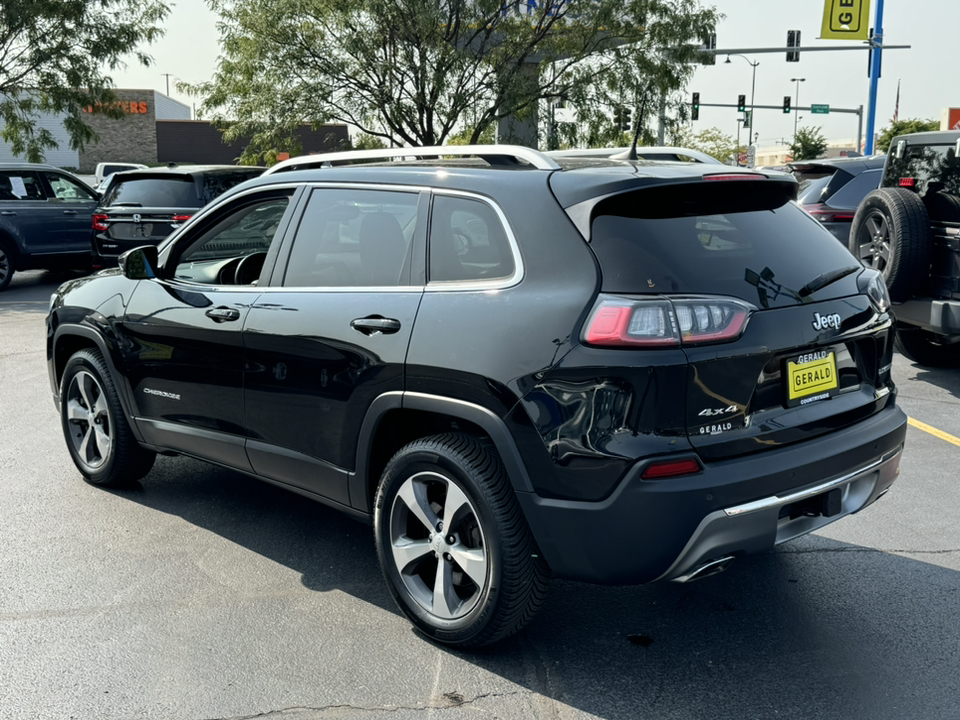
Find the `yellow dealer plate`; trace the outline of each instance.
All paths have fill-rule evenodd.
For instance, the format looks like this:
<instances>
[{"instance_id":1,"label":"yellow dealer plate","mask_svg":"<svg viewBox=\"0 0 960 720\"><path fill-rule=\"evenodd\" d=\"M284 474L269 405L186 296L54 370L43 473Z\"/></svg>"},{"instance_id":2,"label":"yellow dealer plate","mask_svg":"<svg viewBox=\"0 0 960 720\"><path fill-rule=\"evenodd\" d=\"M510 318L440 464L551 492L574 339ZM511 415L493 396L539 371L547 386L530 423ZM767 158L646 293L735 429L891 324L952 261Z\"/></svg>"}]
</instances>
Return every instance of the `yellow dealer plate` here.
<instances>
[{"instance_id":1,"label":"yellow dealer plate","mask_svg":"<svg viewBox=\"0 0 960 720\"><path fill-rule=\"evenodd\" d=\"M787 362L787 393L788 405L805 404L830 397L836 393L838 386L835 353L831 351L822 351L808 354Z\"/></svg>"}]
</instances>

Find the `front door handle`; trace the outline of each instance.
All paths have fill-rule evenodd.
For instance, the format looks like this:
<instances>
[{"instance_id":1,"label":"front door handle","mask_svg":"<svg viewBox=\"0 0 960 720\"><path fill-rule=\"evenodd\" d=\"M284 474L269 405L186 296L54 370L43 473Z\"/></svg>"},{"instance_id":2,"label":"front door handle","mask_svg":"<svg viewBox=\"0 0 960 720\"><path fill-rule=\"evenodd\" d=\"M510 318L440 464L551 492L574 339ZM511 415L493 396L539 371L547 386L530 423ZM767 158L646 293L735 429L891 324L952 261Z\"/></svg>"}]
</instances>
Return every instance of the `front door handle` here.
<instances>
[{"instance_id":1,"label":"front door handle","mask_svg":"<svg viewBox=\"0 0 960 720\"><path fill-rule=\"evenodd\" d=\"M15 216L17 213L14 211L4 210L6 211L0 211L0 215L5 216Z\"/></svg>"},{"instance_id":2,"label":"front door handle","mask_svg":"<svg viewBox=\"0 0 960 720\"><path fill-rule=\"evenodd\" d=\"M351 321L351 327L368 336L380 333L385 334L392 334L397 332L401 329L401 324L398 320L379 316L370 316L363 318L358 318Z\"/></svg>"},{"instance_id":3,"label":"front door handle","mask_svg":"<svg viewBox=\"0 0 960 720\"><path fill-rule=\"evenodd\" d=\"M65 215L76 215L78 214L76 210L64 210L63 213Z\"/></svg>"},{"instance_id":4,"label":"front door handle","mask_svg":"<svg viewBox=\"0 0 960 720\"><path fill-rule=\"evenodd\" d=\"M205 312L206 316L219 323L220 322L235 321L239 319L240 313L238 309L220 306L222 307L211 308Z\"/></svg>"}]
</instances>

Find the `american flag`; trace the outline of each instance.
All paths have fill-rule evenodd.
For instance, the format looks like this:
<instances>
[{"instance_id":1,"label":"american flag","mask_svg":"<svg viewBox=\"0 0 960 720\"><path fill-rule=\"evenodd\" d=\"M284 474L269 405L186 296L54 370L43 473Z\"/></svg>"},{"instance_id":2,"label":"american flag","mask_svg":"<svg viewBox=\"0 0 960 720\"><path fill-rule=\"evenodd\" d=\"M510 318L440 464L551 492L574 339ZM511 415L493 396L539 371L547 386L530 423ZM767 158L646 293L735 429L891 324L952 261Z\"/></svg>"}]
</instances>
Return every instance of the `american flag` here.
<instances>
[{"instance_id":1,"label":"american flag","mask_svg":"<svg viewBox=\"0 0 960 720\"><path fill-rule=\"evenodd\" d=\"M900 79L898 79L897 93L896 96L895 108L892 121L895 123L898 121L899 107L900 83Z\"/></svg>"}]
</instances>

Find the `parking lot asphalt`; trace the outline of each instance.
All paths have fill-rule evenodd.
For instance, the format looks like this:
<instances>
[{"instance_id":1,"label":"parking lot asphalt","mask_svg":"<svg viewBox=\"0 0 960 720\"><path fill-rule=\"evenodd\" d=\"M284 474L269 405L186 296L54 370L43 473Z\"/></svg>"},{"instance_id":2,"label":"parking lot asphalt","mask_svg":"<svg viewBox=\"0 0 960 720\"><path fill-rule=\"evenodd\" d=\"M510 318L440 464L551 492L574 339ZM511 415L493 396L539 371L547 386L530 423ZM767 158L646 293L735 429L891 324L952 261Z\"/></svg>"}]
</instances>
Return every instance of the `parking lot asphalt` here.
<instances>
[{"instance_id":1,"label":"parking lot asphalt","mask_svg":"<svg viewBox=\"0 0 960 720\"><path fill-rule=\"evenodd\" d=\"M211 720L215 718L545 718L797 718L956 718L960 684L960 532L955 509L960 506L960 370L930 370L894 357L900 404L912 419L899 479L890 494L868 509L769 554L737 560L724 574L685 585L601 587L554 580L544 608L524 632L490 649L468 654L439 648L418 636L395 608L380 576L370 527L255 479L185 458L162 458L137 488L104 491L82 482L66 451L46 375L43 322L50 294L65 277L40 272L17 274L0 304L0 719L70 718ZM613 553L643 552L643 548L610 548Z\"/></svg>"}]
</instances>

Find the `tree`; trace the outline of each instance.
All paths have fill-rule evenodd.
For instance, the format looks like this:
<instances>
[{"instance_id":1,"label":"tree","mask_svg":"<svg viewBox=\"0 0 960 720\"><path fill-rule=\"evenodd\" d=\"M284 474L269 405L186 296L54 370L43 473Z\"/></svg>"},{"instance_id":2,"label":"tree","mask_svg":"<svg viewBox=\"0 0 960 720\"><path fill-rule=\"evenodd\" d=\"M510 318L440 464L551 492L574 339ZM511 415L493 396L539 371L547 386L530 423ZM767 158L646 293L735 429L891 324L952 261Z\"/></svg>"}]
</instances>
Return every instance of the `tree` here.
<instances>
[{"instance_id":1,"label":"tree","mask_svg":"<svg viewBox=\"0 0 960 720\"><path fill-rule=\"evenodd\" d=\"M910 119L893 121L890 126L880 132L876 144L876 148L879 153L887 153L891 142L893 138L905 134L937 130L941 127L939 121L934 120Z\"/></svg>"},{"instance_id":2,"label":"tree","mask_svg":"<svg viewBox=\"0 0 960 720\"><path fill-rule=\"evenodd\" d=\"M795 161L820 158L825 152L827 147L827 142L821 131L821 127L807 127L801 128L797 131L793 142L788 145L792 160Z\"/></svg>"},{"instance_id":3,"label":"tree","mask_svg":"<svg viewBox=\"0 0 960 720\"><path fill-rule=\"evenodd\" d=\"M133 53L138 61L146 65L152 60L138 48L162 36L162 31L158 26L169 10L162 0L4 0L0 5L0 138L11 143L13 154L26 156L29 161L42 161L45 150L58 147L49 129L36 127L41 114L63 114L71 148L78 149L95 138L94 131L83 121L82 110L89 107L115 117L123 116L112 89L112 78L104 73L123 66L122 56Z\"/></svg>"},{"instance_id":4,"label":"tree","mask_svg":"<svg viewBox=\"0 0 960 720\"><path fill-rule=\"evenodd\" d=\"M688 148L701 151L724 163L735 162L737 153L745 151L742 146L738 146L734 138L715 127L704 130L695 135L687 128L678 128L671 135L671 141L675 146Z\"/></svg>"},{"instance_id":5,"label":"tree","mask_svg":"<svg viewBox=\"0 0 960 720\"><path fill-rule=\"evenodd\" d=\"M540 103L568 96L585 115L609 112L610 99L634 104L641 89L652 87L665 92L682 85L692 72L700 37L712 31L718 13L702 9L695 0L349 0L207 0L220 16L222 58L212 81L180 87L203 97L201 111L226 129L226 141L243 136L253 138L246 151L252 160L272 148L297 151L292 132L299 124L346 123L398 145L436 145L467 129L472 144L505 117L530 118Z\"/></svg>"}]
</instances>

